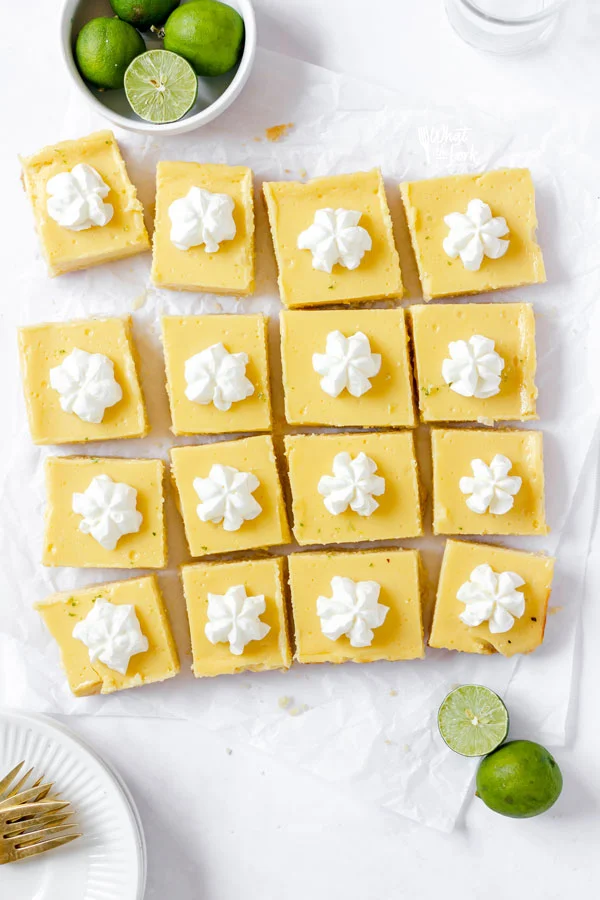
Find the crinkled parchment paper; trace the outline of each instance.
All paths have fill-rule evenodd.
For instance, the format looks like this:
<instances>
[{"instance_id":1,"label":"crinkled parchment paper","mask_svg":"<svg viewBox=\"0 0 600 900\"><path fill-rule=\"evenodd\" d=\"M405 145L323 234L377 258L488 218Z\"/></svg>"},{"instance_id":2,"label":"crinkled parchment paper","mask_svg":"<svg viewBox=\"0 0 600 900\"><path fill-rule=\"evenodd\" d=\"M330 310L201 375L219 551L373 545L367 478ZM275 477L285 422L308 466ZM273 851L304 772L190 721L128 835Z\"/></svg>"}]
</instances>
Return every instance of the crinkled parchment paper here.
<instances>
[{"instance_id":1,"label":"crinkled parchment paper","mask_svg":"<svg viewBox=\"0 0 600 900\"><path fill-rule=\"evenodd\" d=\"M552 110L522 119L498 118L471 108L460 110L412 108L398 95L278 55L261 52L244 97L214 124L192 134L158 140L125 133L118 134L132 176L148 209L152 210L154 163L163 158L248 164L262 179L288 179L381 166L397 230L405 279L414 302L421 302L397 190L398 181L507 165L530 166L536 185L541 238L549 283L484 299L532 301L537 312L540 426L545 431L548 516L553 530L549 538L506 540L506 545L558 552L558 565L546 643L532 657L510 660L428 651L425 661L357 666L296 666L288 673L252 674L195 681L190 674L189 638L176 566L186 558L181 525L169 496L170 570L160 574L180 648L184 673L170 682L105 698L73 699L58 666L58 653L30 605L54 590L124 577L121 571L44 569L40 564L44 494L42 462L49 451L33 447L28 436L19 383L14 325L42 321L133 312L152 427L150 439L89 445L90 455L166 456L174 441L170 435L159 336L159 314L263 311L275 317L279 309L274 268L262 203L257 196L258 288L255 298L241 301L155 290L150 284L148 255L49 281L42 262L25 197L15 205L15 255L4 282L7 327L0 337L12 377L2 385L11 420L1 447L0 518L0 703L48 712L190 718L236 742L258 748L331 781L344 783L391 810L445 831L452 828L471 783L474 765L447 751L436 733L435 714L439 702L452 685L466 681L484 682L507 696L518 732L556 743L564 741L572 678L576 665L578 616L596 500L598 398L591 385L598 383L599 356L591 336L598 332L600 277L591 238L600 228L597 200L597 168L584 151L591 124L569 111ZM54 132L39 135L39 146L103 127L73 96ZM430 538L406 543L423 549L431 588L435 583L443 541ZM293 121L294 127L276 144L265 139L267 127ZM428 479L428 436L419 430L425 483ZM272 321L272 354L277 386L276 321ZM81 452L81 446L56 452Z\"/></svg>"}]
</instances>

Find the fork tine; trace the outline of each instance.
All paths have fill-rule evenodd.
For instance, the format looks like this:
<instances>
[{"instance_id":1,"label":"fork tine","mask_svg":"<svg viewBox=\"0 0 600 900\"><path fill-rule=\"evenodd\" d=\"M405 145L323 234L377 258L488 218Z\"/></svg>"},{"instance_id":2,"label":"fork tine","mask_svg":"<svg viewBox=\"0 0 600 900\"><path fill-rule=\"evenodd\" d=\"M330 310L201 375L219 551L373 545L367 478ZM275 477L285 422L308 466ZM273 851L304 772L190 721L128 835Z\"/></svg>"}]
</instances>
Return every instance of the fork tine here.
<instances>
[{"instance_id":1,"label":"fork tine","mask_svg":"<svg viewBox=\"0 0 600 900\"><path fill-rule=\"evenodd\" d=\"M50 784L41 785L40 792L37 797L35 801L40 801L46 799L50 793L55 783L48 783ZM37 782L34 788L38 786Z\"/></svg>"},{"instance_id":2,"label":"fork tine","mask_svg":"<svg viewBox=\"0 0 600 900\"><path fill-rule=\"evenodd\" d=\"M68 836L73 833L72 829L78 826L74 823L69 823L65 825L59 825L47 828L46 827L21 835L13 836L12 842L16 849L39 843L48 838L55 836Z\"/></svg>"},{"instance_id":3,"label":"fork tine","mask_svg":"<svg viewBox=\"0 0 600 900\"><path fill-rule=\"evenodd\" d=\"M15 835L26 834L28 830L41 828L42 826L47 827L51 827L62 824L73 824L66 821L74 815L73 810L64 815L57 816L53 813L46 815L28 819L22 820L8 824L4 828L0 830L0 840L4 837L6 838Z\"/></svg>"},{"instance_id":4,"label":"fork tine","mask_svg":"<svg viewBox=\"0 0 600 900\"><path fill-rule=\"evenodd\" d=\"M67 801L62 801L42 800L44 801L35 802L4 808L0 804L0 824L14 822L26 818L35 818L39 815L45 815L49 813L54 813L64 809L70 805Z\"/></svg>"},{"instance_id":5,"label":"fork tine","mask_svg":"<svg viewBox=\"0 0 600 900\"><path fill-rule=\"evenodd\" d=\"M25 765L25 760L16 765L0 782L0 797L6 789L7 789L13 780L19 773L24 765Z\"/></svg>"},{"instance_id":6,"label":"fork tine","mask_svg":"<svg viewBox=\"0 0 600 900\"><path fill-rule=\"evenodd\" d=\"M33 766L23 775L19 779L10 789L6 796L6 799L10 798L17 794L21 788L25 785L27 781L33 772ZM33 785L34 787L37 785Z\"/></svg>"},{"instance_id":7,"label":"fork tine","mask_svg":"<svg viewBox=\"0 0 600 900\"><path fill-rule=\"evenodd\" d=\"M15 852L15 859L20 860L27 858L64 845L83 836L79 833L61 837L53 838L49 840L23 848L18 848Z\"/></svg>"},{"instance_id":8,"label":"fork tine","mask_svg":"<svg viewBox=\"0 0 600 900\"><path fill-rule=\"evenodd\" d=\"M11 786L6 796L8 798L13 796L18 793L21 788L24 787L33 772L33 767L20 777L16 783Z\"/></svg>"},{"instance_id":9,"label":"fork tine","mask_svg":"<svg viewBox=\"0 0 600 900\"><path fill-rule=\"evenodd\" d=\"M42 773L31 786L32 789L37 788L41 786L39 795L37 796L36 800L41 800L46 798L54 785L54 783L43 785L42 783L45 777ZM32 768L27 772L11 790L6 799L13 799L20 789L27 781L34 768Z\"/></svg>"},{"instance_id":10,"label":"fork tine","mask_svg":"<svg viewBox=\"0 0 600 900\"><path fill-rule=\"evenodd\" d=\"M47 795L53 784L47 784L37 787L33 787L14 795L10 795L0 803L0 810L9 806L16 806L28 803L40 799L39 795L45 790Z\"/></svg>"}]
</instances>

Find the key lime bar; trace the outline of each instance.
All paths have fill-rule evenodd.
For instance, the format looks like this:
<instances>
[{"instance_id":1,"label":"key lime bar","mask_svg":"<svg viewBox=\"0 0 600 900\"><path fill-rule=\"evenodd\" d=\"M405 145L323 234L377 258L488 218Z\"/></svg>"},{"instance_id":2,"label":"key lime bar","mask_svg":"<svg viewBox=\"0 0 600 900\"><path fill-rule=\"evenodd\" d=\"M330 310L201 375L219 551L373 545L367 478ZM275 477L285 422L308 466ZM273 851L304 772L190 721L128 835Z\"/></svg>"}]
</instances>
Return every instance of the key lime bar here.
<instances>
[{"instance_id":1,"label":"key lime bar","mask_svg":"<svg viewBox=\"0 0 600 900\"><path fill-rule=\"evenodd\" d=\"M166 316L162 318L162 336L173 433L177 435L241 433L269 431L272 423L267 333L268 318L262 315L210 315L200 316Z\"/></svg>"},{"instance_id":2,"label":"key lime bar","mask_svg":"<svg viewBox=\"0 0 600 900\"><path fill-rule=\"evenodd\" d=\"M296 643L296 659L302 663L343 663L349 661L364 663L380 660L393 661L424 657L420 565L420 556L417 550L384 549L375 551L295 553L289 557L289 575Z\"/></svg>"},{"instance_id":3,"label":"key lime bar","mask_svg":"<svg viewBox=\"0 0 600 900\"><path fill-rule=\"evenodd\" d=\"M529 653L536 649L543 640L555 560L543 555L482 544L448 540L444 552L429 643L431 647L481 654L499 653L508 657L518 653Z\"/></svg>"},{"instance_id":4,"label":"key lime bar","mask_svg":"<svg viewBox=\"0 0 600 900\"><path fill-rule=\"evenodd\" d=\"M245 295L253 293L255 271L253 176L248 167L175 161L161 161L157 167L156 216L153 245L152 279L156 285L175 290Z\"/></svg>"},{"instance_id":5,"label":"key lime bar","mask_svg":"<svg viewBox=\"0 0 600 900\"><path fill-rule=\"evenodd\" d=\"M414 427L417 423L413 395L413 380L409 355L406 316L404 309L345 309L341 310L286 310L280 314L281 350L286 419L289 425L322 425L335 427L352 426L392 428Z\"/></svg>"},{"instance_id":6,"label":"key lime bar","mask_svg":"<svg viewBox=\"0 0 600 900\"><path fill-rule=\"evenodd\" d=\"M524 303L465 303L410 307L416 376L421 421L425 423L446 422L478 422L486 426L503 421L525 421L537 418L536 411L537 388L535 384L536 363L535 322L532 305Z\"/></svg>"},{"instance_id":7,"label":"key lime bar","mask_svg":"<svg viewBox=\"0 0 600 900\"><path fill-rule=\"evenodd\" d=\"M269 434L238 440L174 447L171 451L171 469L190 553L196 557L241 550L264 548L289 543L290 535L282 487L272 438Z\"/></svg>"},{"instance_id":8,"label":"key lime bar","mask_svg":"<svg viewBox=\"0 0 600 900\"><path fill-rule=\"evenodd\" d=\"M434 428L431 433L433 469L433 529L435 534L548 534L545 513L543 450L543 435L542 431L481 429L450 429Z\"/></svg>"},{"instance_id":9,"label":"key lime bar","mask_svg":"<svg viewBox=\"0 0 600 900\"><path fill-rule=\"evenodd\" d=\"M148 422L136 365L136 355L132 334L132 321L130 316L122 318L102 318L26 326L19 329L19 346L23 385L32 440L37 444L63 444L146 436L148 432Z\"/></svg>"},{"instance_id":10,"label":"key lime bar","mask_svg":"<svg viewBox=\"0 0 600 900\"><path fill-rule=\"evenodd\" d=\"M474 175L456 175L400 184L400 188L417 263L425 300L456 295L478 293L544 282L546 278L541 248L536 241L537 220L534 187L530 171L523 168L510 168Z\"/></svg>"},{"instance_id":11,"label":"key lime bar","mask_svg":"<svg viewBox=\"0 0 600 900\"><path fill-rule=\"evenodd\" d=\"M286 436L285 443L292 497L293 528L296 541L302 545L356 543L365 541L388 540L421 536L423 532L420 505L418 470L412 431L396 432L368 432Z\"/></svg>"},{"instance_id":12,"label":"key lime bar","mask_svg":"<svg viewBox=\"0 0 600 900\"><path fill-rule=\"evenodd\" d=\"M232 674L247 670L256 671L290 668L291 659L283 577L283 559L275 558L221 563L199 563L182 566L181 572L191 633L193 660L192 669L196 677Z\"/></svg>"},{"instance_id":13,"label":"key lime bar","mask_svg":"<svg viewBox=\"0 0 600 900\"><path fill-rule=\"evenodd\" d=\"M288 308L355 303L384 298L401 298L403 291L399 259L395 245L391 219L381 172L375 170L317 178L306 182L272 182L264 184L264 193L279 273L278 283L282 302Z\"/></svg>"},{"instance_id":14,"label":"key lime bar","mask_svg":"<svg viewBox=\"0 0 600 900\"><path fill-rule=\"evenodd\" d=\"M47 500L42 561L44 565L105 568L164 568L167 563L167 550L163 490L164 462L157 459L129 459L67 456L47 458L45 465Z\"/></svg>"},{"instance_id":15,"label":"key lime bar","mask_svg":"<svg viewBox=\"0 0 600 900\"><path fill-rule=\"evenodd\" d=\"M149 250L150 244L144 222L143 209L134 186L130 180L114 134L108 130L94 133L80 139L63 141L22 159L23 182L33 209L35 222L50 275L53 276L134 255Z\"/></svg>"},{"instance_id":16,"label":"key lime bar","mask_svg":"<svg viewBox=\"0 0 600 900\"><path fill-rule=\"evenodd\" d=\"M139 578L88 587L55 594L34 605L59 647L62 665L65 671L71 691L78 697L101 693L105 694L174 677L180 669L177 651L170 627L167 611L155 576L148 576ZM108 636L116 638L115 642L100 642L94 639L94 621L98 618L111 627L98 629L96 637ZM127 650L136 651L127 659ZM121 610L122 606L132 607L132 610ZM101 655L97 658L91 658L96 652ZM98 603L100 612L94 609Z\"/></svg>"}]
</instances>

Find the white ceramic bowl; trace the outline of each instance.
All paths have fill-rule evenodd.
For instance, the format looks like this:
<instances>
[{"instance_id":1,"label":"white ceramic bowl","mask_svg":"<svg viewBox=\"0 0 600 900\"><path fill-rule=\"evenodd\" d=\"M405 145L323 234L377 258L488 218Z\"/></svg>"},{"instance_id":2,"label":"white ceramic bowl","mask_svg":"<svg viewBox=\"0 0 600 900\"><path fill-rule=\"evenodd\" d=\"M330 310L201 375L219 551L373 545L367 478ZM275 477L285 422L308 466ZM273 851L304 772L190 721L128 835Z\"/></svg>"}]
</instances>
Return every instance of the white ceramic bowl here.
<instances>
[{"instance_id":1,"label":"white ceramic bowl","mask_svg":"<svg viewBox=\"0 0 600 900\"><path fill-rule=\"evenodd\" d=\"M238 66L224 76L213 78L199 78L198 98L191 112L179 121L165 124L155 124L144 121L137 116L130 107L123 89L117 90L98 91L87 84L80 75L74 57L73 49L76 36L83 25L96 16L114 16L108 0L64 0L60 24L62 53L71 80L88 104L98 112L120 127L138 132L170 135L191 131L213 120L226 110L240 94L250 74L256 53L256 22L251 0L225 0L237 10L245 21L245 41L243 54ZM149 49L163 45L145 33L144 38Z\"/></svg>"}]
</instances>

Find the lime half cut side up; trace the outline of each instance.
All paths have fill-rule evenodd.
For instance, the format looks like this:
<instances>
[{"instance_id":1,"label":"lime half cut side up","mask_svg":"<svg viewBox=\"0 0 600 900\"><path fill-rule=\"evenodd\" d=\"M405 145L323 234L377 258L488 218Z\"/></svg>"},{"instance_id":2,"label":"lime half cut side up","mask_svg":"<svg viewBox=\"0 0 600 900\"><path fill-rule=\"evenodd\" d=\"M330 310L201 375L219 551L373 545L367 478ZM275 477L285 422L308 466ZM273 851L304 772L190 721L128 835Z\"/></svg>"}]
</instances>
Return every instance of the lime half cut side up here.
<instances>
[{"instance_id":1,"label":"lime half cut side up","mask_svg":"<svg viewBox=\"0 0 600 900\"><path fill-rule=\"evenodd\" d=\"M441 736L450 749L464 756L471 757L483 756L492 752L504 741L508 733L509 721L507 709L498 695L487 687L478 685L462 685L450 692L445 698L438 711L438 725Z\"/></svg>"},{"instance_id":2,"label":"lime half cut side up","mask_svg":"<svg viewBox=\"0 0 600 900\"><path fill-rule=\"evenodd\" d=\"M160 124L178 121L195 105L198 89L198 79L191 65L185 60L173 52L158 49L148 51L135 58L125 72L124 86L127 98L134 112L145 121Z\"/></svg>"}]
</instances>

